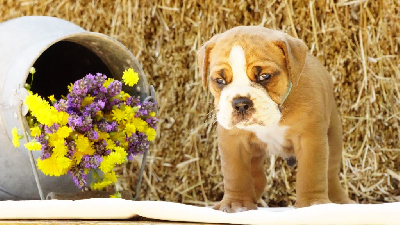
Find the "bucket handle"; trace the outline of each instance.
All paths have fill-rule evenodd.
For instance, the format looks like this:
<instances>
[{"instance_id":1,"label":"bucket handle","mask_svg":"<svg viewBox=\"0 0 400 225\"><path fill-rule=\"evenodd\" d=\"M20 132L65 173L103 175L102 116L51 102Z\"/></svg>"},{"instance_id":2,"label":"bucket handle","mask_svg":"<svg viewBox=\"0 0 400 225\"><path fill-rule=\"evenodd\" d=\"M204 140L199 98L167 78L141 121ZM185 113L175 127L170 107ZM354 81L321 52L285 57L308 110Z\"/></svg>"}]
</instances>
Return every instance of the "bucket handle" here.
<instances>
[{"instance_id":1,"label":"bucket handle","mask_svg":"<svg viewBox=\"0 0 400 225\"><path fill-rule=\"evenodd\" d=\"M45 199L41 185L37 169L33 155L31 151L29 150L28 149L28 154L32 168L33 173L36 183L41 200L45 200ZM17 117L23 130L23 134L25 142L28 143L29 141L29 139L27 135L27 131L24 123L22 117L23 119L22 110L23 105L22 101L18 108L17 106L18 112Z\"/></svg>"}]
</instances>

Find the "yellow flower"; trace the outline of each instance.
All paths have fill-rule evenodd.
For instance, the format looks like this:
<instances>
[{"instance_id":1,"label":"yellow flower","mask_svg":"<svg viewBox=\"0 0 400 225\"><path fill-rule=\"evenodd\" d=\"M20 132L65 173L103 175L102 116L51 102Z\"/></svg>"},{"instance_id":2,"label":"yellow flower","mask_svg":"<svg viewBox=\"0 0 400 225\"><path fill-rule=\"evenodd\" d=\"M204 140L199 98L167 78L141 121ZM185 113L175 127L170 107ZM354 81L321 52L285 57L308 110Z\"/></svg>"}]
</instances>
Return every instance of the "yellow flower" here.
<instances>
[{"instance_id":1,"label":"yellow flower","mask_svg":"<svg viewBox=\"0 0 400 225\"><path fill-rule=\"evenodd\" d=\"M155 117L156 115L156 113L154 112L150 112L149 115L151 117Z\"/></svg>"},{"instance_id":2,"label":"yellow flower","mask_svg":"<svg viewBox=\"0 0 400 225\"><path fill-rule=\"evenodd\" d=\"M53 156L54 155L58 157L63 157L67 154L68 150L67 145L66 147L64 139L60 139L56 140L53 144L54 144L53 152Z\"/></svg>"},{"instance_id":3,"label":"yellow flower","mask_svg":"<svg viewBox=\"0 0 400 225\"><path fill-rule=\"evenodd\" d=\"M102 162L101 162L99 167L101 171L103 171L105 173L109 172L113 169L115 165L112 158L111 153L110 155L103 157L103 158Z\"/></svg>"},{"instance_id":4,"label":"yellow flower","mask_svg":"<svg viewBox=\"0 0 400 225\"><path fill-rule=\"evenodd\" d=\"M59 125L63 126L67 124L68 122L69 114L65 112L58 112L57 117L57 118Z\"/></svg>"},{"instance_id":5,"label":"yellow flower","mask_svg":"<svg viewBox=\"0 0 400 225\"><path fill-rule=\"evenodd\" d=\"M50 102L52 102L56 101L55 97L53 96L55 95L51 95L47 98L49 98Z\"/></svg>"},{"instance_id":6,"label":"yellow flower","mask_svg":"<svg viewBox=\"0 0 400 225\"><path fill-rule=\"evenodd\" d=\"M68 88L68 92L71 92L73 87L73 85L74 84L70 83L67 88Z\"/></svg>"},{"instance_id":7,"label":"yellow flower","mask_svg":"<svg viewBox=\"0 0 400 225\"><path fill-rule=\"evenodd\" d=\"M60 127L55 133L49 134L48 133L49 139L49 145L55 147L60 146L58 147L64 146L65 140L63 139L67 138L72 131L72 129L66 126L62 126L64 127Z\"/></svg>"},{"instance_id":8,"label":"yellow flower","mask_svg":"<svg viewBox=\"0 0 400 225\"><path fill-rule=\"evenodd\" d=\"M136 132L136 126L134 124L130 123L126 124L125 129L125 131L129 137L131 134Z\"/></svg>"},{"instance_id":9,"label":"yellow flower","mask_svg":"<svg viewBox=\"0 0 400 225\"><path fill-rule=\"evenodd\" d=\"M121 193L119 192L114 193L116 194L110 195L110 198L121 198Z\"/></svg>"},{"instance_id":10,"label":"yellow flower","mask_svg":"<svg viewBox=\"0 0 400 225\"><path fill-rule=\"evenodd\" d=\"M110 185L114 183L113 182L106 180L104 181L98 182L91 184L92 189L97 190L101 190Z\"/></svg>"},{"instance_id":11,"label":"yellow flower","mask_svg":"<svg viewBox=\"0 0 400 225\"><path fill-rule=\"evenodd\" d=\"M118 108L117 109L113 109L112 111L113 119L114 120L118 122L119 122L125 119L126 116L125 111Z\"/></svg>"},{"instance_id":12,"label":"yellow flower","mask_svg":"<svg viewBox=\"0 0 400 225\"><path fill-rule=\"evenodd\" d=\"M92 103L95 98L95 97L88 95L90 96L87 96L82 100L81 107L83 107Z\"/></svg>"},{"instance_id":13,"label":"yellow flower","mask_svg":"<svg viewBox=\"0 0 400 225\"><path fill-rule=\"evenodd\" d=\"M32 151L41 150L41 146L42 147L40 143L36 141L32 141L30 142L29 142L25 144L24 145L25 149L26 147L27 149Z\"/></svg>"},{"instance_id":14,"label":"yellow flower","mask_svg":"<svg viewBox=\"0 0 400 225\"><path fill-rule=\"evenodd\" d=\"M99 139L102 139L107 140L110 136L108 133L104 132L102 132L98 131L98 135Z\"/></svg>"},{"instance_id":15,"label":"yellow flower","mask_svg":"<svg viewBox=\"0 0 400 225\"><path fill-rule=\"evenodd\" d=\"M105 179L106 179L114 183L117 181L117 177L118 177L114 171L112 171L112 172L104 174Z\"/></svg>"},{"instance_id":16,"label":"yellow flower","mask_svg":"<svg viewBox=\"0 0 400 225\"><path fill-rule=\"evenodd\" d=\"M40 136L41 132L40 128L37 126L30 128L31 134L31 136L36 137Z\"/></svg>"},{"instance_id":17,"label":"yellow flower","mask_svg":"<svg viewBox=\"0 0 400 225\"><path fill-rule=\"evenodd\" d=\"M121 164L127 161L127 152L124 150L125 149L119 146L118 146L114 148L115 152L114 151L115 155L113 157L114 162L117 164ZM112 154L111 152L110 156Z\"/></svg>"},{"instance_id":18,"label":"yellow flower","mask_svg":"<svg viewBox=\"0 0 400 225\"><path fill-rule=\"evenodd\" d=\"M123 74L122 78L124 83L127 85L132 87L134 85L138 82L139 78L138 73L136 73L132 68L128 68L130 69L124 71Z\"/></svg>"},{"instance_id":19,"label":"yellow flower","mask_svg":"<svg viewBox=\"0 0 400 225\"><path fill-rule=\"evenodd\" d=\"M124 149L124 148L118 146L113 149L116 151L112 151L108 156L104 156L102 162L101 162L99 167L102 172L103 170L103 173L108 173L113 170L116 164L121 164L127 161L127 153Z\"/></svg>"},{"instance_id":20,"label":"yellow flower","mask_svg":"<svg viewBox=\"0 0 400 225\"><path fill-rule=\"evenodd\" d=\"M104 173L104 179L102 181L92 184L91 187L96 190L100 190L116 182L117 180L117 176L114 171L110 171L112 172Z\"/></svg>"},{"instance_id":21,"label":"yellow flower","mask_svg":"<svg viewBox=\"0 0 400 225\"><path fill-rule=\"evenodd\" d=\"M104 179L102 181L92 184L91 187L95 190L101 190L106 187L116 182L117 182L117 176L114 171L109 172L111 173L105 173L104 175Z\"/></svg>"},{"instance_id":22,"label":"yellow flower","mask_svg":"<svg viewBox=\"0 0 400 225\"><path fill-rule=\"evenodd\" d=\"M79 135L75 142L77 151L81 152L82 153L90 155L94 153L94 149L91 147L91 143L88 138L80 134Z\"/></svg>"},{"instance_id":23,"label":"yellow flower","mask_svg":"<svg viewBox=\"0 0 400 225\"><path fill-rule=\"evenodd\" d=\"M144 132L147 126L147 122L143 120L140 118L133 118L131 121L131 123L135 126L137 131L140 132Z\"/></svg>"},{"instance_id":24,"label":"yellow flower","mask_svg":"<svg viewBox=\"0 0 400 225\"><path fill-rule=\"evenodd\" d=\"M69 127L67 126L63 126L59 128L56 133L59 137L59 138L63 138L64 139L68 137L72 131L73 130Z\"/></svg>"},{"instance_id":25,"label":"yellow flower","mask_svg":"<svg viewBox=\"0 0 400 225\"><path fill-rule=\"evenodd\" d=\"M152 141L154 140L156 136L156 132L155 129L154 129L150 127L148 128L147 128L145 132L147 136L148 141Z\"/></svg>"},{"instance_id":26,"label":"yellow flower","mask_svg":"<svg viewBox=\"0 0 400 225\"><path fill-rule=\"evenodd\" d=\"M86 155L90 155L94 154L95 150L92 148L91 143L88 138L80 134L79 134L75 141L75 143L77 151L76 150L73 156L76 161L77 165L78 164L80 163L83 156Z\"/></svg>"},{"instance_id":27,"label":"yellow flower","mask_svg":"<svg viewBox=\"0 0 400 225\"><path fill-rule=\"evenodd\" d=\"M107 78L107 80L103 83L103 87L108 88L109 86L114 80L113 78Z\"/></svg>"},{"instance_id":28,"label":"yellow flower","mask_svg":"<svg viewBox=\"0 0 400 225\"><path fill-rule=\"evenodd\" d=\"M75 151L75 153L73 155L74 159L76 162L76 164L79 164L81 161L84 155L86 155L86 154L79 151Z\"/></svg>"},{"instance_id":29,"label":"yellow flower","mask_svg":"<svg viewBox=\"0 0 400 225\"><path fill-rule=\"evenodd\" d=\"M15 126L12 130L12 138L13 136L12 142L14 146L14 147L18 148L20 145L19 139L21 139L21 137L22 136L18 135L18 131L16 127Z\"/></svg>"},{"instance_id":30,"label":"yellow flower","mask_svg":"<svg viewBox=\"0 0 400 225\"><path fill-rule=\"evenodd\" d=\"M121 100L125 101L130 97L131 97L129 94L123 91L120 92L121 98Z\"/></svg>"},{"instance_id":31,"label":"yellow flower","mask_svg":"<svg viewBox=\"0 0 400 225\"><path fill-rule=\"evenodd\" d=\"M99 117L99 121L102 116L103 118L103 112L101 111L97 111L96 113L96 117Z\"/></svg>"},{"instance_id":32,"label":"yellow flower","mask_svg":"<svg viewBox=\"0 0 400 225\"><path fill-rule=\"evenodd\" d=\"M134 112L135 112L133 108L130 106L126 106L124 107L124 111L127 117L128 116L131 118L135 117L134 116Z\"/></svg>"},{"instance_id":33,"label":"yellow flower","mask_svg":"<svg viewBox=\"0 0 400 225\"><path fill-rule=\"evenodd\" d=\"M51 176L60 176L66 174L72 162L69 158L63 157L56 157L53 155L47 159L41 160L40 157L37 161L37 165L40 170L46 175Z\"/></svg>"},{"instance_id":34,"label":"yellow flower","mask_svg":"<svg viewBox=\"0 0 400 225\"><path fill-rule=\"evenodd\" d=\"M68 114L65 112L59 112L45 100L43 99L38 95L31 92L29 92L29 94L25 99L25 103L28 107L32 114L33 115L35 116L39 123L46 125L51 126L55 123L64 123L68 122Z\"/></svg>"},{"instance_id":35,"label":"yellow flower","mask_svg":"<svg viewBox=\"0 0 400 225\"><path fill-rule=\"evenodd\" d=\"M53 147L57 144L54 143L58 142L56 141L60 139L58 135L56 134L58 133L51 133L53 134L48 134L48 145Z\"/></svg>"},{"instance_id":36,"label":"yellow flower","mask_svg":"<svg viewBox=\"0 0 400 225\"><path fill-rule=\"evenodd\" d=\"M117 141L121 142L121 143L125 141L126 136L125 132L112 132L111 131L110 136L113 141Z\"/></svg>"},{"instance_id":37,"label":"yellow flower","mask_svg":"<svg viewBox=\"0 0 400 225\"><path fill-rule=\"evenodd\" d=\"M113 150L116 146L113 140L110 139L106 139L107 144L106 149L111 150Z\"/></svg>"}]
</instances>

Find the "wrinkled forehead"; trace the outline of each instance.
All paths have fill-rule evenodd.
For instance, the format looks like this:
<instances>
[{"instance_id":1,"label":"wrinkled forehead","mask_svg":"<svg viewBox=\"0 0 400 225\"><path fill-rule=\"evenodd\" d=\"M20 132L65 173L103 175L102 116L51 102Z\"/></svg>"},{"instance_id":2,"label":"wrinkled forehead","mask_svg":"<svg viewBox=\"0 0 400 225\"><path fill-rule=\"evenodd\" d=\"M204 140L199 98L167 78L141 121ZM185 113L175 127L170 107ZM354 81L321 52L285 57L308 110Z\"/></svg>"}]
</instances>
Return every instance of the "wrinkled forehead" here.
<instances>
[{"instance_id":1,"label":"wrinkled forehead","mask_svg":"<svg viewBox=\"0 0 400 225\"><path fill-rule=\"evenodd\" d=\"M254 35L238 34L233 36L225 36L221 38L216 42L214 47L210 53L210 68L217 66L225 65L228 66L232 49L236 46L240 46L243 50L247 67L251 66L260 62L261 61L268 61L273 62L279 66L285 66L285 60L283 52L272 40L269 40L264 37L260 35Z\"/></svg>"}]
</instances>

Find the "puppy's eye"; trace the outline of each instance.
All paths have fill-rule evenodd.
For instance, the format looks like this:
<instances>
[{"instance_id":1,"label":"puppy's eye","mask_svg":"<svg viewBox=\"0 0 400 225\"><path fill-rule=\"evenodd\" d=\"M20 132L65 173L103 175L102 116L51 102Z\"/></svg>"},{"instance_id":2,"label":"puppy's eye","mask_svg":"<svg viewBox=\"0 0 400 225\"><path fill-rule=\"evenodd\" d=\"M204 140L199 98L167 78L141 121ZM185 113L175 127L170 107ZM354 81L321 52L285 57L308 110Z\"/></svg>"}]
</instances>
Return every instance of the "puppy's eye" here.
<instances>
[{"instance_id":1,"label":"puppy's eye","mask_svg":"<svg viewBox=\"0 0 400 225\"><path fill-rule=\"evenodd\" d=\"M220 78L216 78L215 80L217 84L224 85L226 84L226 81L224 79Z\"/></svg>"},{"instance_id":2,"label":"puppy's eye","mask_svg":"<svg viewBox=\"0 0 400 225\"><path fill-rule=\"evenodd\" d=\"M270 74L265 73L261 74L258 78L259 81L266 81L270 79L272 75Z\"/></svg>"}]
</instances>

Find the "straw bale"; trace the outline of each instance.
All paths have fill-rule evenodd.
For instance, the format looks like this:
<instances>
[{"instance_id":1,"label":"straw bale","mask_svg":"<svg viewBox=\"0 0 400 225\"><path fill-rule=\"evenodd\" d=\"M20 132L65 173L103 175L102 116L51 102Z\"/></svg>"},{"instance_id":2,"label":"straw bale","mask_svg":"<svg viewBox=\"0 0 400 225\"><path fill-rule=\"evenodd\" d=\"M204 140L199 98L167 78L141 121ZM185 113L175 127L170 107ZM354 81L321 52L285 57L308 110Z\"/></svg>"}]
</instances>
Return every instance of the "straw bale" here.
<instances>
[{"instance_id":1,"label":"straw bale","mask_svg":"<svg viewBox=\"0 0 400 225\"><path fill-rule=\"evenodd\" d=\"M132 51L142 64L148 79L156 88L159 106L159 121L157 141L152 145L145 172L141 199L173 201L201 205L209 205L221 198L223 189L215 132L216 124L211 95L203 90L196 68L195 54L199 46L215 34L238 25L259 25L284 31L305 41L313 55L317 56L331 73L335 81L334 89L344 128L343 165L341 177L352 198L360 202L387 202L400 200L400 147L399 143L400 63L400 2L396 0L360 1L344 0L299 1L289 0L240 0L197 1L193 0L135 0L97 1L81 0L77 1L63 0L56 1L46 0L0 0L0 22L16 17L28 15L41 15L54 16L68 20L90 31L101 32L120 41ZM282 159L273 157L266 164L268 184L261 204L278 205L293 205L295 198L295 169L288 168ZM134 162L120 169L121 181L117 186L122 189L135 190L139 162Z\"/></svg>"}]
</instances>

